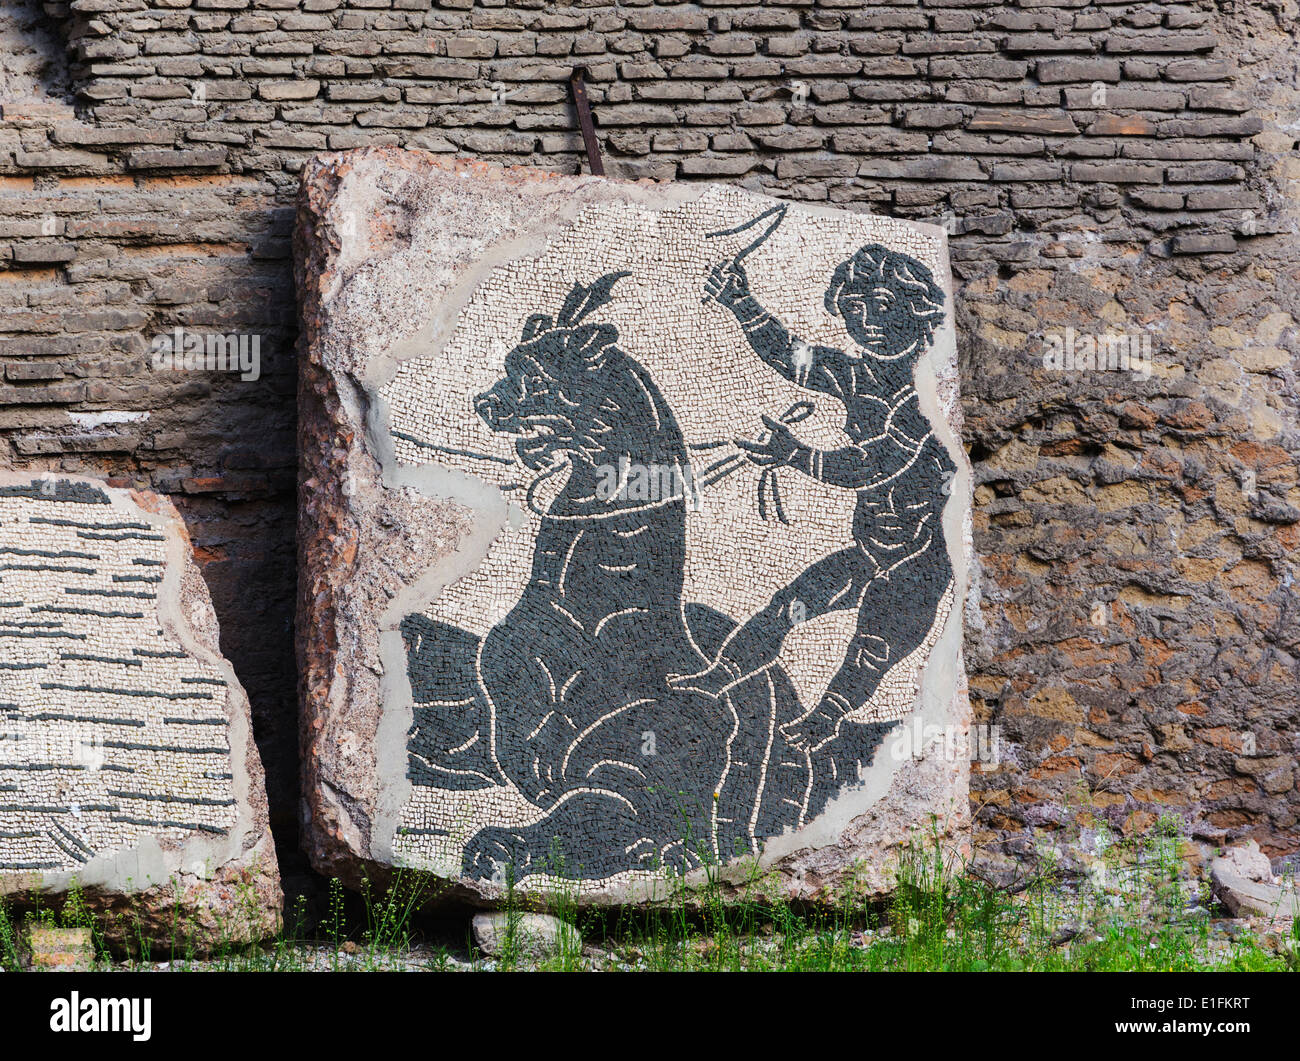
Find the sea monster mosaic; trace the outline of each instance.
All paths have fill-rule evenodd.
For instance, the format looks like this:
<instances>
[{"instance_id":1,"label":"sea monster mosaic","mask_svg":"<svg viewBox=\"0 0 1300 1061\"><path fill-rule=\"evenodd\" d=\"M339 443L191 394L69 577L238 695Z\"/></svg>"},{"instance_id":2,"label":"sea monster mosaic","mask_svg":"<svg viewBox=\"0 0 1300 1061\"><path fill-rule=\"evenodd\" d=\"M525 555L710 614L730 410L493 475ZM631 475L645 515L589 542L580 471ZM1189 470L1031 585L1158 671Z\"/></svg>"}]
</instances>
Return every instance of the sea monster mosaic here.
<instances>
[{"instance_id":1,"label":"sea monster mosaic","mask_svg":"<svg viewBox=\"0 0 1300 1061\"><path fill-rule=\"evenodd\" d=\"M407 747L411 791L395 846L404 859L486 881L548 873L601 882L758 852L765 840L809 823L870 768L890 730L912 711L919 674L953 607L954 579L942 520L957 467L921 405L915 373L946 320L938 239L890 219L830 215L717 188L666 211L626 205L591 208L538 254L495 268L468 299L452 336L435 354L406 359L381 391L397 461L450 469L500 489L512 514L483 559L400 623L413 712Z\"/></svg>"}]
</instances>

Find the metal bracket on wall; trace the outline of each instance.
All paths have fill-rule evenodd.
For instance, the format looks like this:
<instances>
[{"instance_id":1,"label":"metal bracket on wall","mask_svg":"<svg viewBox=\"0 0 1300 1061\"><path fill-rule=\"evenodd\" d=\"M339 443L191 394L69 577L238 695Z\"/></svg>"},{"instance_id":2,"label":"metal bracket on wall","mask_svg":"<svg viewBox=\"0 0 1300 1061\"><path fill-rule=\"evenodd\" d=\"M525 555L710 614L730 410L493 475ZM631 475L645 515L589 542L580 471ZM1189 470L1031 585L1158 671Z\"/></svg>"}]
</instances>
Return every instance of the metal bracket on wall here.
<instances>
[{"instance_id":1,"label":"metal bracket on wall","mask_svg":"<svg viewBox=\"0 0 1300 1061\"><path fill-rule=\"evenodd\" d=\"M570 77L570 86L587 155L589 170L592 175L603 176L604 171L600 148L596 138L588 97L584 80L587 73L586 67L576 67Z\"/></svg>"}]
</instances>

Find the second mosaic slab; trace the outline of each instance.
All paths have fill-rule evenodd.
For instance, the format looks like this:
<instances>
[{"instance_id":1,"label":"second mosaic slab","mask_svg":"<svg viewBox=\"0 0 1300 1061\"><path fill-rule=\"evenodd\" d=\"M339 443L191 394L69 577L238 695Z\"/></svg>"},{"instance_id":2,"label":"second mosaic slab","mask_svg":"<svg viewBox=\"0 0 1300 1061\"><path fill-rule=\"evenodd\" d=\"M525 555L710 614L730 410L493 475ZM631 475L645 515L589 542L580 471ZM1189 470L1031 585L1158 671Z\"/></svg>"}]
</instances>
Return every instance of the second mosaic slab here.
<instances>
[{"instance_id":1,"label":"second mosaic slab","mask_svg":"<svg viewBox=\"0 0 1300 1061\"><path fill-rule=\"evenodd\" d=\"M19 907L57 908L71 895L102 918L102 929L115 944L138 946L141 940L204 949L273 936L280 924L282 893L268 815L263 770L253 738L248 699L229 662L222 657L217 619L183 522L168 498L72 474L0 471L0 886L0 894Z\"/></svg>"}]
</instances>

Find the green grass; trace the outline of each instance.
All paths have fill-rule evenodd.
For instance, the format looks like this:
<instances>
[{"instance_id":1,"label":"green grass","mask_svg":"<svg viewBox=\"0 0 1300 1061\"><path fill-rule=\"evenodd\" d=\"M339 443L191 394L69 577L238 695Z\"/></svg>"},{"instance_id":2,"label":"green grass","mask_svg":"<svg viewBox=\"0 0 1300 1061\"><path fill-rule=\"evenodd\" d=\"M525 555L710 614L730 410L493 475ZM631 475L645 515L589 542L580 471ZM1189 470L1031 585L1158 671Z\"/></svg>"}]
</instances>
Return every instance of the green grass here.
<instances>
[{"instance_id":1,"label":"green grass","mask_svg":"<svg viewBox=\"0 0 1300 1061\"><path fill-rule=\"evenodd\" d=\"M711 869L697 886L666 877L665 896L651 909L580 909L575 888L526 892L508 874L503 905L508 917L502 953L492 960L475 956L467 938L437 929L424 911L441 886L423 875L402 871L381 891L364 882L360 894L348 893L335 879L314 917L304 896L294 901L276 938L253 946L221 939L201 958L186 925L175 924L169 946L150 944L128 911L110 924L93 914L76 888L56 909L31 896L20 919L11 903L0 898L0 967L17 969L23 922L90 928L102 968L156 968L255 971L416 969L737 971L1108 970L1300 970L1300 930L1269 938L1227 934L1204 885L1188 872L1187 843L1170 823L1162 822L1147 836L1124 840L1098 832L1090 874L1064 873L1052 851L1043 851L1032 876L1017 890L995 887L976 876L932 835L917 836L896 859L893 894L885 904L868 901L853 881L825 904L798 906L785 899L777 880L752 865L740 885L724 885ZM534 962L519 928L520 916L530 910L551 912L579 928L551 957Z\"/></svg>"},{"instance_id":2,"label":"green grass","mask_svg":"<svg viewBox=\"0 0 1300 1061\"><path fill-rule=\"evenodd\" d=\"M698 913L691 913L682 894L673 910L655 915L622 914L605 938L612 952L636 955L638 967L660 970L781 970L838 971L1275 970L1296 969L1300 938L1295 926L1273 951L1246 934L1230 940L1215 931L1208 893L1199 882L1189 879L1182 855L1183 840L1164 822L1151 835L1131 841L1109 840L1094 878L1079 886L1045 858L1026 888L1015 893L994 887L966 871L935 836L919 837L902 852L895 869L895 887L888 904L876 905L853 900L851 887L828 909L800 911L776 897L773 882L753 874L739 901L724 902L716 886L706 886Z\"/></svg>"}]
</instances>

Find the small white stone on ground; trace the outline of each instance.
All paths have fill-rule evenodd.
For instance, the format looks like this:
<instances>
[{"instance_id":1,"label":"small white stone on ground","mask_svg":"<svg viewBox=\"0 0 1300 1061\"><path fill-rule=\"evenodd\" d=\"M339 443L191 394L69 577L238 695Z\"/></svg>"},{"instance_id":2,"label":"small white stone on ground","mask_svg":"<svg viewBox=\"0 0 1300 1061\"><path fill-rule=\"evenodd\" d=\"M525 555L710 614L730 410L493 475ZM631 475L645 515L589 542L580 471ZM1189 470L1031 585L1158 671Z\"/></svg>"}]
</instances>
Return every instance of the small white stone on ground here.
<instances>
[{"instance_id":1,"label":"small white stone on ground","mask_svg":"<svg viewBox=\"0 0 1300 1061\"><path fill-rule=\"evenodd\" d=\"M484 912L475 915L472 921L472 930L476 945L486 956L499 957L510 947L510 935L513 930L513 947L516 955L538 959L556 955L563 949L574 951L581 947L581 937L573 926L559 918L549 915L533 913Z\"/></svg>"}]
</instances>

